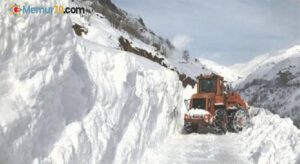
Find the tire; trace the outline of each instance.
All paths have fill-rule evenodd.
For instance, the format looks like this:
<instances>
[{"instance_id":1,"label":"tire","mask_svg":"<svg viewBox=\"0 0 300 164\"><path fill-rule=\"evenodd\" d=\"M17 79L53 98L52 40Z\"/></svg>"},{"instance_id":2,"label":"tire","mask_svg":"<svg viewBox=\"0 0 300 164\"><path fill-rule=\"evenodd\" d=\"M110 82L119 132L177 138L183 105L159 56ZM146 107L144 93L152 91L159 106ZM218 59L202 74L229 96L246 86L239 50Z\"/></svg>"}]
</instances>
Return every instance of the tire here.
<instances>
[{"instance_id":1,"label":"tire","mask_svg":"<svg viewBox=\"0 0 300 164\"><path fill-rule=\"evenodd\" d=\"M229 131L234 132L239 132L243 130L245 126L246 127L248 125L249 121L249 115L247 111L242 109L238 109L230 112L228 127Z\"/></svg>"},{"instance_id":2,"label":"tire","mask_svg":"<svg viewBox=\"0 0 300 164\"><path fill-rule=\"evenodd\" d=\"M194 129L191 124L187 123L184 123L184 125L182 131L183 134L189 134L193 132L194 130Z\"/></svg>"},{"instance_id":3,"label":"tire","mask_svg":"<svg viewBox=\"0 0 300 164\"><path fill-rule=\"evenodd\" d=\"M223 108L217 108L217 110L215 112L215 130L217 134L225 134L227 131L227 126L228 122L227 113L225 109Z\"/></svg>"}]
</instances>

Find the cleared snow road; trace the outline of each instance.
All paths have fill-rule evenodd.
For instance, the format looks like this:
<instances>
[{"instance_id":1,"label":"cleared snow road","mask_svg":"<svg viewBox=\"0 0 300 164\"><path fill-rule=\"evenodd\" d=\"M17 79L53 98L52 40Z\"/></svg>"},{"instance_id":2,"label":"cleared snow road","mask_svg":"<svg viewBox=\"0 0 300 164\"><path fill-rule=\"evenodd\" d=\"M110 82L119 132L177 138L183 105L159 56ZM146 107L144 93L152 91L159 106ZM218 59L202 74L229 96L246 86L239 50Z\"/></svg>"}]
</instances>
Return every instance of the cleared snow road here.
<instances>
[{"instance_id":1,"label":"cleared snow road","mask_svg":"<svg viewBox=\"0 0 300 164\"><path fill-rule=\"evenodd\" d=\"M190 164L209 163L243 163L247 163L246 157L241 155L243 151L241 145L240 147L239 142L235 142L235 138L237 134L229 134L220 136L211 134L198 134L182 135L178 134L169 138L160 146L152 151L156 153L151 153L152 159L148 158L147 163L156 162L170 164L181 164L186 163Z\"/></svg>"},{"instance_id":2,"label":"cleared snow road","mask_svg":"<svg viewBox=\"0 0 300 164\"><path fill-rule=\"evenodd\" d=\"M241 164L253 163L257 164L276 163L281 164L292 163L300 163L300 131L295 127L290 119L283 119L278 116L273 114L266 110L252 107L249 112L251 116L257 115L252 118L249 127L239 133L228 133L225 135L203 134L195 134L183 135L177 132L170 136L161 144L155 147L150 148L146 150L141 163L177 164L200 164L204 163Z\"/></svg>"}]
</instances>

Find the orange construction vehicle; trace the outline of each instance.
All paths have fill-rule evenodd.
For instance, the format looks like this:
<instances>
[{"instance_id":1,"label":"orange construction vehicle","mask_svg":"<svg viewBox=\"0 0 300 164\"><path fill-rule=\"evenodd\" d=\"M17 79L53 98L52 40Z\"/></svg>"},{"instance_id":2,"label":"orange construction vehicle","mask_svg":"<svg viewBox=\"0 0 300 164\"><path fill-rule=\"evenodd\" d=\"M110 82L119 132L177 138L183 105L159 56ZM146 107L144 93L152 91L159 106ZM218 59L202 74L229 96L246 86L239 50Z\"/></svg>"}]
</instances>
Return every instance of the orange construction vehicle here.
<instances>
[{"instance_id":1,"label":"orange construction vehicle","mask_svg":"<svg viewBox=\"0 0 300 164\"><path fill-rule=\"evenodd\" d=\"M197 93L192 95L191 99L185 101L186 105L188 109L184 116L184 129L183 129L185 133L196 132L202 133L211 132L221 133L222 134L229 130L230 131L237 132L241 130L245 127L248 122L249 118L248 109L249 108L247 104L241 97L238 93L229 91L228 85L225 85L224 78L220 76L215 74L209 75L200 75L197 79Z\"/></svg>"}]
</instances>

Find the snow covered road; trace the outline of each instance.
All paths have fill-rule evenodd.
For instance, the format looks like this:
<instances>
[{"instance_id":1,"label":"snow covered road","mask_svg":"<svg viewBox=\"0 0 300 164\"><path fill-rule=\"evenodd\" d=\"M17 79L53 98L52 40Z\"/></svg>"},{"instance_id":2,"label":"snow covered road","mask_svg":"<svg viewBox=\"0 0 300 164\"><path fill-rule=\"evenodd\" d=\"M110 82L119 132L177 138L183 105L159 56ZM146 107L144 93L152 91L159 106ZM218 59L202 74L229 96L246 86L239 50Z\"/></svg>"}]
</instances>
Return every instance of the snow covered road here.
<instances>
[{"instance_id":1,"label":"snow covered road","mask_svg":"<svg viewBox=\"0 0 300 164\"><path fill-rule=\"evenodd\" d=\"M170 163L175 164L185 164L208 163L236 163L240 164L249 163L257 163L261 164L270 163L277 163L281 164L290 163L300 163L300 148L299 144L300 138L300 131L292 123L291 119L283 119L278 116L273 114L266 110L252 107L249 112L253 117L248 128L239 133L227 133L226 135L200 134L192 133L194 134L184 135L177 133L165 139L163 143L157 147L147 150L143 159L143 163L151 163L156 162L164 164Z\"/></svg>"},{"instance_id":2,"label":"snow covered road","mask_svg":"<svg viewBox=\"0 0 300 164\"><path fill-rule=\"evenodd\" d=\"M220 135L206 134L195 134L185 135L177 134L167 139L160 147L153 151L153 158L160 163L165 164L183 164L214 163L237 163L241 164L243 163L247 163L246 156L242 156L240 152L243 152L242 147L234 138L236 138L237 134ZM156 162L148 159L147 163Z\"/></svg>"}]
</instances>

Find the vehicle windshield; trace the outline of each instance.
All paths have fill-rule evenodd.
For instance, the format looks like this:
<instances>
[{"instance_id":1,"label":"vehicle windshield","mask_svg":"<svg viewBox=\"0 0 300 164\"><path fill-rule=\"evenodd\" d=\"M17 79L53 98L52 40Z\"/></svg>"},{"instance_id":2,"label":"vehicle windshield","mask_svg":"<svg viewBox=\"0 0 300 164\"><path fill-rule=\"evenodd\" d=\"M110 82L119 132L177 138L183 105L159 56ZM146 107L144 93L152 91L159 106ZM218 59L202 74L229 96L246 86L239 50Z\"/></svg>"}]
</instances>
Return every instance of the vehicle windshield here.
<instances>
[{"instance_id":1,"label":"vehicle windshield","mask_svg":"<svg viewBox=\"0 0 300 164\"><path fill-rule=\"evenodd\" d=\"M205 99L193 99L192 102L192 108L203 109L205 109Z\"/></svg>"},{"instance_id":2,"label":"vehicle windshield","mask_svg":"<svg viewBox=\"0 0 300 164\"><path fill-rule=\"evenodd\" d=\"M200 91L203 92L214 92L215 86L214 80L202 80L204 79L200 80Z\"/></svg>"}]
</instances>

